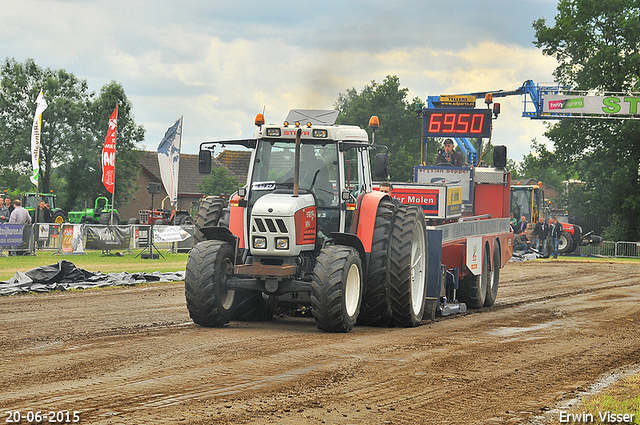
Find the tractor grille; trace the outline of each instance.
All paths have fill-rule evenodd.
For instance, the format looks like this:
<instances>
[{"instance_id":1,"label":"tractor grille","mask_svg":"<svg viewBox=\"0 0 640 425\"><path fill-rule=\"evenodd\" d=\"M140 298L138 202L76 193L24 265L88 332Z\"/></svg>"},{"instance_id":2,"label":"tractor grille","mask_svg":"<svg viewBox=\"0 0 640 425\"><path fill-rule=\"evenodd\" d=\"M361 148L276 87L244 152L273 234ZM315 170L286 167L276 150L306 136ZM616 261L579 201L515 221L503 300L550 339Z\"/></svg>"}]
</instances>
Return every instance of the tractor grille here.
<instances>
[{"instance_id":1,"label":"tractor grille","mask_svg":"<svg viewBox=\"0 0 640 425\"><path fill-rule=\"evenodd\" d=\"M282 219L260 218L254 218L253 231L254 232L277 234L287 234L288 230L286 225Z\"/></svg>"}]
</instances>

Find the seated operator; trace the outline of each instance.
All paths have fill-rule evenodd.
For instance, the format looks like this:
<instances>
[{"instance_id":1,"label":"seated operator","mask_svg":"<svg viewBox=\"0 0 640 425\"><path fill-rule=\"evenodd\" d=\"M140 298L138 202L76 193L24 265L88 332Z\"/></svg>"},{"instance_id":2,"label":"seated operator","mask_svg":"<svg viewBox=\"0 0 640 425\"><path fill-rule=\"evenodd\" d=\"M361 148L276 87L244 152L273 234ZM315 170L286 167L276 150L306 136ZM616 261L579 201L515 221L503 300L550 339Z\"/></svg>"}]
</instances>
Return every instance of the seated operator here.
<instances>
[{"instance_id":1,"label":"seated operator","mask_svg":"<svg viewBox=\"0 0 640 425\"><path fill-rule=\"evenodd\" d=\"M453 166L462 167L466 165L465 158L463 154L454 150L453 140L449 138L444 141L444 152L437 155L436 161L436 165L449 165Z\"/></svg>"},{"instance_id":2,"label":"seated operator","mask_svg":"<svg viewBox=\"0 0 640 425\"><path fill-rule=\"evenodd\" d=\"M326 164L315 156L315 149L313 145L303 144L301 148L299 186L302 189L312 190L316 195L319 205L331 205L334 199L334 195L333 186L329 179L329 172Z\"/></svg>"}]
</instances>

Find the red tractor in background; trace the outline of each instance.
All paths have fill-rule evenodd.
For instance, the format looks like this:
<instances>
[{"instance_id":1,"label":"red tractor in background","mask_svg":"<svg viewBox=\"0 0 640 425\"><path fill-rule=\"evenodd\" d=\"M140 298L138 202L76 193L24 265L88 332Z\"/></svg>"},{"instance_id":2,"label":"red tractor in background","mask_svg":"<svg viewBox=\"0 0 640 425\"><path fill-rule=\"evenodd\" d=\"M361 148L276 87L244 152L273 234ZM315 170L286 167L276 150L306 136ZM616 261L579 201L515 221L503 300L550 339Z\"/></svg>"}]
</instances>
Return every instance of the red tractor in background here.
<instances>
[{"instance_id":1,"label":"red tractor in background","mask_svg":"<svg viewBox=\"0 0 640 425\"><path fill-rule=\"evenodd\" d=\"M194 221L188 211L171 209L164 209L164 202L170 197L166 196L163 200L161 205L162 209L144 210L139 210L139 219L135 218L129 220L129 224L160 225L173 225L177 226L182 225L193 225Z\"/></svg>"}]
</instances>

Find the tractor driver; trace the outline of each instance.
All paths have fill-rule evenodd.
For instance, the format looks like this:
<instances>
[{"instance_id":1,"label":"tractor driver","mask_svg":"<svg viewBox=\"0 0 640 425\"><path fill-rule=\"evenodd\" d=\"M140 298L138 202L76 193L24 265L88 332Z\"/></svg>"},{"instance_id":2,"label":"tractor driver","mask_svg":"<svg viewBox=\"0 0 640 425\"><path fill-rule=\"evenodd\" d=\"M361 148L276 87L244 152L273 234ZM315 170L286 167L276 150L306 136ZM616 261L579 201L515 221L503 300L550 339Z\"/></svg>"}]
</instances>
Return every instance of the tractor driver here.
<instances>
[{"instance_id":1,"label":"tractor driver","mask_svg":"<svg viewBox=\"0 0 640 425\"><path fill-rule=\"evenodd\" d=\"M316 195L319 205L331 205L334 199L334 195L333 186L329 179L329 172L326 164L320 159L315 156L315 146L308 144L301 145L300 176L300 188L305 189L311 189Z\"/></svg>"}]
</instances>

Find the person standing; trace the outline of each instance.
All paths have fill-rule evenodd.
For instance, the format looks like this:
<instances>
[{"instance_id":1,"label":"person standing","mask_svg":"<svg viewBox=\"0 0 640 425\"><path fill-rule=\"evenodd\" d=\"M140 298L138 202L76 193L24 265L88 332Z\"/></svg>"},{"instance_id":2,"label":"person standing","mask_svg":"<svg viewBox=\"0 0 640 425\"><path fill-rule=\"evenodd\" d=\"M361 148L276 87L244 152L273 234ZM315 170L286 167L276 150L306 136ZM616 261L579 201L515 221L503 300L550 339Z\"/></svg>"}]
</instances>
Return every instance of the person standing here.
<instances>
[{"instance_id":1,"label":"person standing","mask_svg":"<svg viewBox=\"0 0 640 425\"><path fill-rule=\"evenodd\" d=\"M517 229L516 233L522 233L526 231L527 229L527 225L528 223L526 217L523 215L522 214L520 221L518 222Z\"/></svg>"},{"instance_id":2,"label":"person standing","mask_svg":"<svg viewBox=\"0 0 640 425\"><path fill-rule=\"evenodd\" d=\"M6 207L4 203L2 203L0 207L0 224L3 224L8 222L10 217L10 213L8 208Z\"/></svg>"},{"instance_id":3,"label":"person standing","mask_svg":"<svg viewBox=\"0 0 640 425\"><path fill-rule=\"evenodd\" d=\"M9 223L12 224L31 224L32 220L30 215L26 209L21 206L21 201L17 199L14 202L14 209L10 216Z\"/></svg>"},{"instance_id":4,"label":"person standing","mask_svg":"<svg viewBox=\"0 0 640 425\"><path fill-rule=\"evenodd\" d=\"M547 238L549 234L549 225L544 217L540 216L538 223L537 222L534 229L535 239L536 237L535 246L536 251L540 251L540 247L542 244L542 253L543 257L547 257Z\"/></svg>"},{"instance_id":5,"label":"person standing","mask_svg":"<svg viewBox=\"0 0 640 425\"><path fill-rule=\"evenodd\" d=\"M11 199L7 197L7 198L4 199L4 204L6 208L7 208L9 212L9 217L12 212L13 212L14 208L13 203L12 205Z\"/></svg>"},{"instance_id":6,"label":"person standing","mask_svg":"<svg viewBox=\"0 0 640 425\"><path fill-rule=\"evenodd\" d=\"M31 217L29 213L26 209L21 206L21 202L18 198L14 202L14 209L10 216L9 224L24 224L23 233L23 247L24 245L24 241L29 241L31 236L30 228L29 224L31 224ZM16 250L20 247L12 246L10 255L15 256L16 254Z\"/></svg>"},{"instance_id":7,"label":"person standing","mask_svg":"<svg viewBox=\"0 0 640 425\"><path fill-rule=\"evenodd\" d=\"M559 252L558 254L559 241L562 230L562 226L557 220L555 216L550 217L550 224L551 228L550 232L551 244L551 255L553 255L553 258L557 260Z\"/></svg>"},{"instance_id":8,"label":"person standing","mask_svg":"<svg viewBox=\"0 0 640 425\"><path fill-rule=\"evenodd\" d=\"M51 211L47 208L44 200L40 200L38 208L34 212L33 222L38 223L51 223Z\"/></svg>"}]
</instances>

